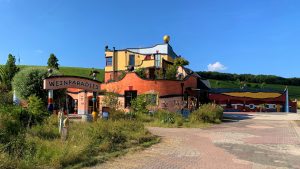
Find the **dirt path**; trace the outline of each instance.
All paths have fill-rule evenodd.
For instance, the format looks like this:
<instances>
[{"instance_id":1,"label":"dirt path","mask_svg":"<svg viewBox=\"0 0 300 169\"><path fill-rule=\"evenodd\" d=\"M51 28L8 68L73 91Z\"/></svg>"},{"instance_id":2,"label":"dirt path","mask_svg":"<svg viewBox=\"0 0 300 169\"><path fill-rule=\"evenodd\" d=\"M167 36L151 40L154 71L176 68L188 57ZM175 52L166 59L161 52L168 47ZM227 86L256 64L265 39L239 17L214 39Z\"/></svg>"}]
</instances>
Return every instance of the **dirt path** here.
<instances>
[{"instance_id":1,"label":"dirt path","mask_svg":"<svg viewBox=\"0 0 300 169\"><path fill-rule=\"evenodd\" d=\"M151 147L143 151L128 154L124 156L93 167L99 169L178 169L196 169L200 168L215 169L255 168L259 169L266 168L300 168L300 144L299 127L291 120L299 119L299 115L293 114L292 116L284 114L245 114L241 115L235 114L231 114L232 118L240 120L234 120L206 129L170 128L148 128L152 133L162 137L162 142Z\"/></svg>"}]
</instances>

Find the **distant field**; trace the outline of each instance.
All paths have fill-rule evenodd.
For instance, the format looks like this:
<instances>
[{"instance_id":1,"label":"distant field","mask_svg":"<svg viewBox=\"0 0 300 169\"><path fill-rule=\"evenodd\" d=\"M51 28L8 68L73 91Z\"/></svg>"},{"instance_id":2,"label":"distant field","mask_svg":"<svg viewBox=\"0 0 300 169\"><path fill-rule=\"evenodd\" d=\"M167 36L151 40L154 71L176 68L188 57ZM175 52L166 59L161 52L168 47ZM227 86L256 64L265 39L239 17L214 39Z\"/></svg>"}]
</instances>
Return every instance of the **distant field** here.
<instances>
[{"instance_id":1,"label":"distant field","mask_svg":"<svg viewBox=\"0 0 300 169\"><path fill-rule=\"evenodd\" d=\"M91 76L89 76L90 72L92 69L93 68L87 68L71 67L60 67L59 70L59 72L63 74L63 75L78 76L91 78ZM102 69L95 69L98 70L100 72L97 76L97 80L101 81L102 82L104 78L104 70ZM28 67L47 67L45 66L35 66L23 65L19 65L20 69L22 69Z\"/></svg>"},{"instance_id":2,"label":"distant field","mask_svg":"<svg viewBox=\"0 0 300 169\"><path fill-rule=\"evenodd\" d=\"M211 84L212 88L239 88L240 86L234 81L227 81L217 80L209 79L209 80ZM288 86L288 87L290 98L295 99L295 98L299 100L300 98L300 86ZM266 84L265 83L264 88L269 89L277 90L282 91L284 90L286 86L284 85L270 84ZM255 83L251 83L250 82L251 86L250 88L254 89L260 86L260 84Z\"/></svg>"}]
</instances>

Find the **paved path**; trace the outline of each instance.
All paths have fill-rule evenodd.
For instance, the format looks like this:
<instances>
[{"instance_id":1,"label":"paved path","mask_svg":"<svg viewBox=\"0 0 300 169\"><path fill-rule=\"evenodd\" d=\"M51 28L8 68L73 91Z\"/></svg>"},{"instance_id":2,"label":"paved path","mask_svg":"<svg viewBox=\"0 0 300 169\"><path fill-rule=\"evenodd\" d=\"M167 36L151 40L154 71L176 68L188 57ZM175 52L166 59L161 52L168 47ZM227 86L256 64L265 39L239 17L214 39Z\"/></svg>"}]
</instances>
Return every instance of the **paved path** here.
<instances>
[{"instance_id":1,"label":"paved path","mask_svg":"<svg viewBox=\"0 0 300 169\"><path fill-rule=\"evenodd\" d=\"M300 130L296 123L291 120L300 119L300 114L240 114L236 113L225 115L235 119L229 120L220 125L216 125L210 128L206 129L170 128L148 128L153 133L162 137L162 142L151 147L143 151L128 154L124 156L99 165L91 168L104 169L196 169L245 169L249 168L256 169L289 168L300 168Z\"/></svg>"}]
</instances>

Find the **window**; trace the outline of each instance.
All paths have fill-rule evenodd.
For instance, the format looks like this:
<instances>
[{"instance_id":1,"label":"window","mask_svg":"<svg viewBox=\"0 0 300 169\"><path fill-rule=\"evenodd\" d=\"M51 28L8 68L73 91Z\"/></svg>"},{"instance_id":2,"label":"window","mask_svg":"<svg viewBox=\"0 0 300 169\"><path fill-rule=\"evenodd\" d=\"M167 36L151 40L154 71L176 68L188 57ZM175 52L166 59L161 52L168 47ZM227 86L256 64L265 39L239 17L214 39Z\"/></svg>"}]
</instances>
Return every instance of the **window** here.
<instances>
[{"instance_id":1,"label":"window","mask_svg":"<svg viewBox=\"0 0 300 169\"><path fill-rule=\"evenodd\" d=\"M160 67L160 63L161 57L159 54L156 54L155 57L155 65L156 67Z\"/></svg>"},{"instance_id":2,"label":"window","mask_svg":"<svg viewBox=\"0 0 300 169\"><path fill-rule=\"evenodd\" d=\"M106 66L112 66L112 57L106 57Z\"/></svg>"},{"instance_id":3,"label":"window","mask_svg":"<svg viewBox=\"0 0 300 169\"><path fill-rule=\"evenodd\" d=\"M135 64L135 55L129 55L129 64L130 66L134 66Z\"/></svg>"},{"instance_id":4,"label":"window","mask_svg":"<svg viewBox=\"0 0 300 169\"><path fill-rule=\"evenodd\" d=\"M125 96L124 94L125 100L125 108L132 106L131 105L131 101L137 97L137 91L125 91Z\"/></svg>"}]
</instances>

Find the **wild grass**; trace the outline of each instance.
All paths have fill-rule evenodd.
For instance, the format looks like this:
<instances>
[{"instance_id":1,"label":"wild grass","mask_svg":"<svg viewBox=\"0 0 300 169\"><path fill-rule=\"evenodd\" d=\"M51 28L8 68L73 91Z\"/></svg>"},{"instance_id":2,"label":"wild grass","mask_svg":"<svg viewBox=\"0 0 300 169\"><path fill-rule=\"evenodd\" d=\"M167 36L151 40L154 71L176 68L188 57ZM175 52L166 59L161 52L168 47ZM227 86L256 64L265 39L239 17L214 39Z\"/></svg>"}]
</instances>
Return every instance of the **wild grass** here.
<instances>
[{"instance_id":1,"label":"wild grass","mask_svg":"<svg viewBox=\"0 0 300 169\"><path fill-rule=\"evenodd\" d=\"M21 135L23 139L16 137L11 141L15 140L18 142L22 141L22 144L18 143L14 144L23 146L19 157L9 155L4 148L6 144L0 144L0 168L81 168L81 167L94 165L105 161L113 157L121 155L129 151L140 149L147 147L159 141L158 137L154 136L145 129L143 123L137 121L119 120L114 121L110 120L106 121L100 120L96 122L90 123L73 122L70 124L67 141L62 141L58 132L58 120L56 116L53 116L49 118L41 125L34 126Z\"/></svg>"}]
</instances>

